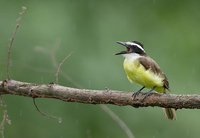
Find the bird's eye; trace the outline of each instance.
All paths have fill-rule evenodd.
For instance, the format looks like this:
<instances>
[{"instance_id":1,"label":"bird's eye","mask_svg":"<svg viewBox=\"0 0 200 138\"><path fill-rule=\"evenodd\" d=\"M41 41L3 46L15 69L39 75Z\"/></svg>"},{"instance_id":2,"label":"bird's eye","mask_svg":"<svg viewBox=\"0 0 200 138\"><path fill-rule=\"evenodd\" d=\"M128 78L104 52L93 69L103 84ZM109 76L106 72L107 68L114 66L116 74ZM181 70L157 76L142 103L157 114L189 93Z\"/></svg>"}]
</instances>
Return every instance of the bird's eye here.
<instances>
[{"instance_id":1,"label":"bird's eye","mask_svg":"<svg viewBox=\"0 0 200 138\"><path fill-rule=\"evenodd\" d=\"M129 52L130 50L130 48L129 47L125 47L128 49L125 51Z\"/></svg>"}]
</instances>

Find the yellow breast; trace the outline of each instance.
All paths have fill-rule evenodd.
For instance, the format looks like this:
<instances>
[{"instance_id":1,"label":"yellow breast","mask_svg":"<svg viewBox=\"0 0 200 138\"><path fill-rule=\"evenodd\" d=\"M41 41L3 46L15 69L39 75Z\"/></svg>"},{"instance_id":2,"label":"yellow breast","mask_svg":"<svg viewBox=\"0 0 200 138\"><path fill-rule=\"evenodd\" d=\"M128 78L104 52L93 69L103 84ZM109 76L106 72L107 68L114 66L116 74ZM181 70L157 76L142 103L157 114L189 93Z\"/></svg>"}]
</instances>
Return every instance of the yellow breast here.
<instances>
[{"instance_id":1,"label":"yellow breast","mask_svg":"<svg viewBox=\"0 0 200 138\"><path fill-rule=\"evenodd\" d=\"M123 65L124 67L124 69L127 75L127 77L131 82L135 82L140 84L141 85L146 87L147 88L154 88L152 87L156 86L156 89L154 89L158 92L164 92L163 83L163 79L164 79L161 75L157 74L156 74L149 69L150 70L146 70L143 65L139 64L138 60L137 59L133 61L131 61L125 60Z\"/></svg>"}]
</instances>

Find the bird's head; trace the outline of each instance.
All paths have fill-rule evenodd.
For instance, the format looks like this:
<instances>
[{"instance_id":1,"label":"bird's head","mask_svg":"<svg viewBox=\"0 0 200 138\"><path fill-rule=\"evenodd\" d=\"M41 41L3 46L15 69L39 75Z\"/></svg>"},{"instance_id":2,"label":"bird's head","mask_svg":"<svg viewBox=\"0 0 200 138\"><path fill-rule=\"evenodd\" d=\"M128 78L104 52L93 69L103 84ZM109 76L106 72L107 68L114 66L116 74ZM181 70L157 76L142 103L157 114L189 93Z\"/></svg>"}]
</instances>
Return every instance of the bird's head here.
<instances>
[{"instance_id":1,"label":"bird's head","mask_svg":"<svg viewBox=\"0 0 200 138\"><path fill-rule=\"evenodd\" d=\"M134 53L141 55L146 55L145 51L143 47L143 44L137 41L124 42L118 41L117 42L118 44L122 44L121 45L126 47L126 51L122 51L118 53L114 54L117 55L122 55Z\"/></svg>"}]
</instances>

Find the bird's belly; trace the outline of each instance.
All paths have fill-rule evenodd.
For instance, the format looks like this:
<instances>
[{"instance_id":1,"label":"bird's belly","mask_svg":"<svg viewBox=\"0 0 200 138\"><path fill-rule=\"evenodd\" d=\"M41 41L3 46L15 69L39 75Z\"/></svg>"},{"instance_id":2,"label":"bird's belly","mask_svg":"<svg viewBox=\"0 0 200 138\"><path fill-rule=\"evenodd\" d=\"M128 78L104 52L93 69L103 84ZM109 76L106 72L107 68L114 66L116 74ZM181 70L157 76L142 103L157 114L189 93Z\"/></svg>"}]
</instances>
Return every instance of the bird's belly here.
<instances>
[{"instance_id":1,"label":"bird's belly","mask_svg":"<svg viewBox=\"0 0 200 138\"><path fill-rule=\"evenodd\" d=\"M124 61L124 68L128 78L131 82L134 82L139 83L139 84L148 88L153 88L155 85L157 88L156 92L157 91L162 91L163 89L163 80L164 78L159 75L154 73L150 70L146 70L143 66L137 63L137 61L134 62Z\"/></svg>"}]
</instances>

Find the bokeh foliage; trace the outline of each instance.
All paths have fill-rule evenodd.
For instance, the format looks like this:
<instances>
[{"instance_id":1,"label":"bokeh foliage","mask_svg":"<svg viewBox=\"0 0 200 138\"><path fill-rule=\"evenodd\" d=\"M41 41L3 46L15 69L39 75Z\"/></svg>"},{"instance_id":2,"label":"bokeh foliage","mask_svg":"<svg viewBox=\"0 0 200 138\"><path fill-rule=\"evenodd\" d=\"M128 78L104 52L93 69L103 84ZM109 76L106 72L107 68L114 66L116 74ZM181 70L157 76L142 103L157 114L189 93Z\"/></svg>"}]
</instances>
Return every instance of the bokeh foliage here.
<instances>
[{"instance_id":1,"label":"bokeh foliage","mask_svg":"<svg viewBox=\"0 0 200 138\"><path fill-rule=\"evenodd\" d=\"M180 94L188 94L199 93L200 71L199 56L200 44L200 31L199 27L200 21L200 1L195 0L191 1L139 0L112 0L108 1L104 0L70 0L44 1L38 0L30 1L22 0L14 1L0 0L0 80L6 79L6 64L7 48L9 40L16 23L15 21L22 6L26 6L28 8L22 20L21 26L17 33L12 50L11 61L11 75L12 79L36 83L49 83L55 80L55 75L56 69L53 67L52 60L49 55L42 52L37 52L36 47L40 46L47 52L53 50L57 40L61 40L59 48L55 51L57 62L59 62L72 51L73 54L62 67L62 71L69 75L73 80L81 85L85 88L96 89L103 89L107 88L125 91L136 91L141 87L136 84L129 84L122 67L123 58L113 54L123 49L114 42L119 41L124 41L137 40L143 42L146 52L157 61L169 79L171 89L171 93ZM5 99L7 106L9 116L12 121L12 125L6 125L6 137L25 138L42 138L46 137L51 138L57 137L62 138L70 137L77 138L89 137L98 138L104 137L109 138L115 137L118 138L127 137L121 129L107 114L96 105L92 105L73 103L67 103L52 99L38 99L37 102L42 111L64 118L61 125L54 120L45 118L39 114L33 106L32 99L23 97L6 95ZM108 105L128 126L137 138L155 138L160 137L165 138L180 137L184 138L193 137L199 137L200 110L177 110L178 121L170 121L165 119L160 108L141 108L137 109L130 107L120 107ZM63 85L74 87L73 84L61 77L58 82Z\"/></svg>"}]
</instances>

